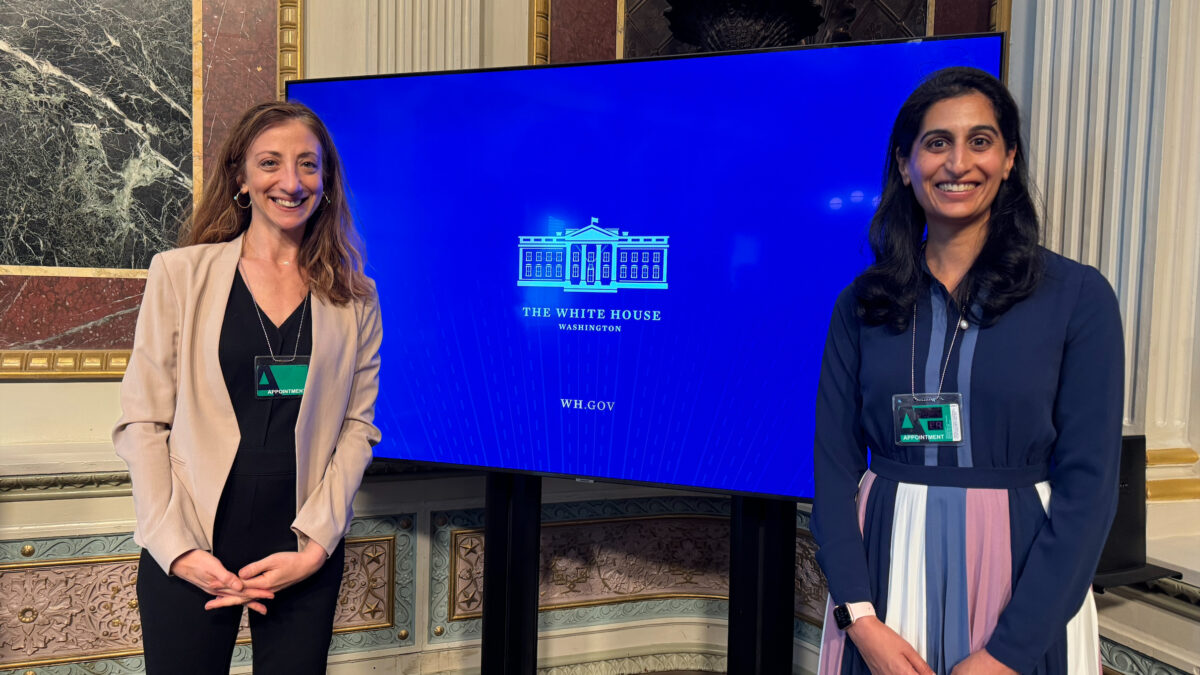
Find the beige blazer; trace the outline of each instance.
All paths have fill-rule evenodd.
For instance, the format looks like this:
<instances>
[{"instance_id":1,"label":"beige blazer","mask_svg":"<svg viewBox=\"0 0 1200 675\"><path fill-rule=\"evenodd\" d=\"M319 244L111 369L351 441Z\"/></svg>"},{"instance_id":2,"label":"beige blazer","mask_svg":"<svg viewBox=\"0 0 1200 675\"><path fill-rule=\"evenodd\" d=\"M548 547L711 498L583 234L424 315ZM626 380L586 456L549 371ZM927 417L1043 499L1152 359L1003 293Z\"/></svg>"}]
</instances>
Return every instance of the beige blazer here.
<instances>
[{"instance_id":1,"label":"beige blazer","mask_svg":"<svg viewBox=\"0 0 1200 675\"><path fill-rule=\"evenodd\" d=\"M135 538L167 572L176 557L194 548L211 551L217 506L239 445L240 433L219 362L218 347L225 310L241 250L241 238L226 243L194 246L163 252L153 258L136 327L133 351L120 390L122 414L112 434L116 452L129 466L137 523ZM353 516L352 501L381 434L372 423L378 383L382 329L377 299L353 301L339 308L313 295L311 306L313 350L296 429L297 474L296 493L297 513L292 525L302 549L310 537L330 553L344 535Z\"/></svg>"}]
</instances>

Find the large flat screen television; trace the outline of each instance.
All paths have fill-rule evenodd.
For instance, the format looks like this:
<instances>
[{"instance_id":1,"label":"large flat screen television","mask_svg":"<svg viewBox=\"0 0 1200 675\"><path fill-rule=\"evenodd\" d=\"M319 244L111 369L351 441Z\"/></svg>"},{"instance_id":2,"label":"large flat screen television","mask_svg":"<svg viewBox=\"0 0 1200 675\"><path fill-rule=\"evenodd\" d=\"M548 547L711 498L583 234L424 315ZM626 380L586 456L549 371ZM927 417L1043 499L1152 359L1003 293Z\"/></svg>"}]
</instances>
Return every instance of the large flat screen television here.
<instances>
[{"instance_id":1,"label":"large flat screen television","mask_svg":"<svg viewBox=\"0 0 1200 675\"><path fill-rule=\"evenodd\" d=\"M376 456L476 467L811 499L815 388L830 312L836 295L869 262L865 231L876 201L891 123L901 102L923 76L946 65L971 65L1000 75L1003 36L989 35L604 63L291 82L287 97L309 105L328 124L344 163L356 221L364 237L383 312L384 336L377 422L384 435Z\"/></svg>"}]
</instances>

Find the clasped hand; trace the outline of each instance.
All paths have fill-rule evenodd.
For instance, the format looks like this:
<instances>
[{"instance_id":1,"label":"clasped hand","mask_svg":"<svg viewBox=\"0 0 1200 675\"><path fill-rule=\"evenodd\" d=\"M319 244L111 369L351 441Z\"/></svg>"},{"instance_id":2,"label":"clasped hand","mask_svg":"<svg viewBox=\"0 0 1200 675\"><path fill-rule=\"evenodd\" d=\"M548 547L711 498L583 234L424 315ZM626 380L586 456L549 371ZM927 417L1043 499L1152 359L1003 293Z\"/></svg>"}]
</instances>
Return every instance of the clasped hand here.
<instances>
[{"instance_id":1,"label":"clasped hand","mask_svg":"<svg viewBox=\"0 0 1200 675\"><path fill-rule=\"evenodd\" d=\"M846 632L853 641L873 674L884 675L933 675L933 671L927 663L906 640L873 615L859 619ZM950 675L1016 675L1016 673L994 658L984 649L979 649L955 666Z\"/></svg>"},{"instance_id":2,"label":"clasped hand","mask_svg":"<svg viewBox=\"0 0 1200 675\"><path fill-rule=\"evenodd\" d=\"M194 549L180 556L171 564L170 572L216 597L205 604L206 610L239 605L244 605L253 611L266 615L267 609L262 601L273 599L278 591L300 582L317 571L326 559L325 549L311 540L303 551L275 553L245 566L235 576L214 556L206 551Z\"/></svg>"}]
</instances>

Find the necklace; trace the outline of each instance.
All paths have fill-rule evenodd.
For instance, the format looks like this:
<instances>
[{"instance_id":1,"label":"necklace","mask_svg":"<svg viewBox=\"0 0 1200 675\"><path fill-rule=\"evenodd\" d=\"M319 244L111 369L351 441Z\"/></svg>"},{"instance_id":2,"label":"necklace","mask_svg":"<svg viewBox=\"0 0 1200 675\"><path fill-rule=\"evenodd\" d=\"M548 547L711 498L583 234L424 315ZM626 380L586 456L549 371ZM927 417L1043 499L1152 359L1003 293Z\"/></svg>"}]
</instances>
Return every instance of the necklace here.
<instances>
[{"instance_id":1,"label":"necklace","mask_svg":"<svg viewBox=\"0 0 1200 675\"><path fill-rule=\"evenodd\" d=\"M946 357L941 372L937 394L932 397L920 397L915 394L915 357L917 310L917 302L914 300L912 324L912 343L910 381L910 392L914 400L924 402L936 401L941 398L945 377L950 359L960 330L965 331L969 329L969 323L964 314L969 299L969 295L960 306L956 303L960 320L956 322L950 345L947 350Z\"/></svg>"},{"instance_id":2,"label":"necklace","mask_svg":"<svg viewBox=\"0 0 1200 675\"><path fill-rule=\"evenodd\" d=\"M276 356L267 331L266 331L261 309L257 302L240 262L239 263L239 270L241 271L243 280L250 295L265 339L267 343L270 356L273 362L286 363L290 363L295 361L298 354L298 350L299 344L303 330L303 324L305 317L308 303L309 293L305 295L302 307L302 311L295 345L292 356L288 358L281 358ZM283 345L281 340L281 350Z\"/></svg>"}]
</instances>

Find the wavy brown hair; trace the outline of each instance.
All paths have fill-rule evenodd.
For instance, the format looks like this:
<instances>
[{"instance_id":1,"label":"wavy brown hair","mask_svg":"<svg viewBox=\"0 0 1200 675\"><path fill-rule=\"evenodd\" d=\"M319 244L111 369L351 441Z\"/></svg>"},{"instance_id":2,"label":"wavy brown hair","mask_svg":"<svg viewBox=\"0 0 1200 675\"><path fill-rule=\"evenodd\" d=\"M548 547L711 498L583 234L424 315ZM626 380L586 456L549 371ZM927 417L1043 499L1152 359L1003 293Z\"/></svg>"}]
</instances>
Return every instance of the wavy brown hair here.
<instances>
[{"instance_id":1,"label":"wavy brown hair","mask_svg":"<svg viewBox=\"0 0 1200 675\"><path fill-rule=\"evenodd\" d=\"M201 199L185 222L180 232L179 245L186 246L230 241L246 231L251 221L251 210L239 208L234 201L243 181L247 151L254 140L268 128L292 120L302 121L318 139L322 150L322 179L324 194L328 201L319 204L307 224L298 259L313 292L334 305L343 305L351 300L369 297L373 292L364 271L364 254L362 241L354 226L349 207L341 162L331 136L323 123L312 110L299 103L273 101L259 104L246 111L227 136L206 179Z\"/></svg>"}]
</instances>

